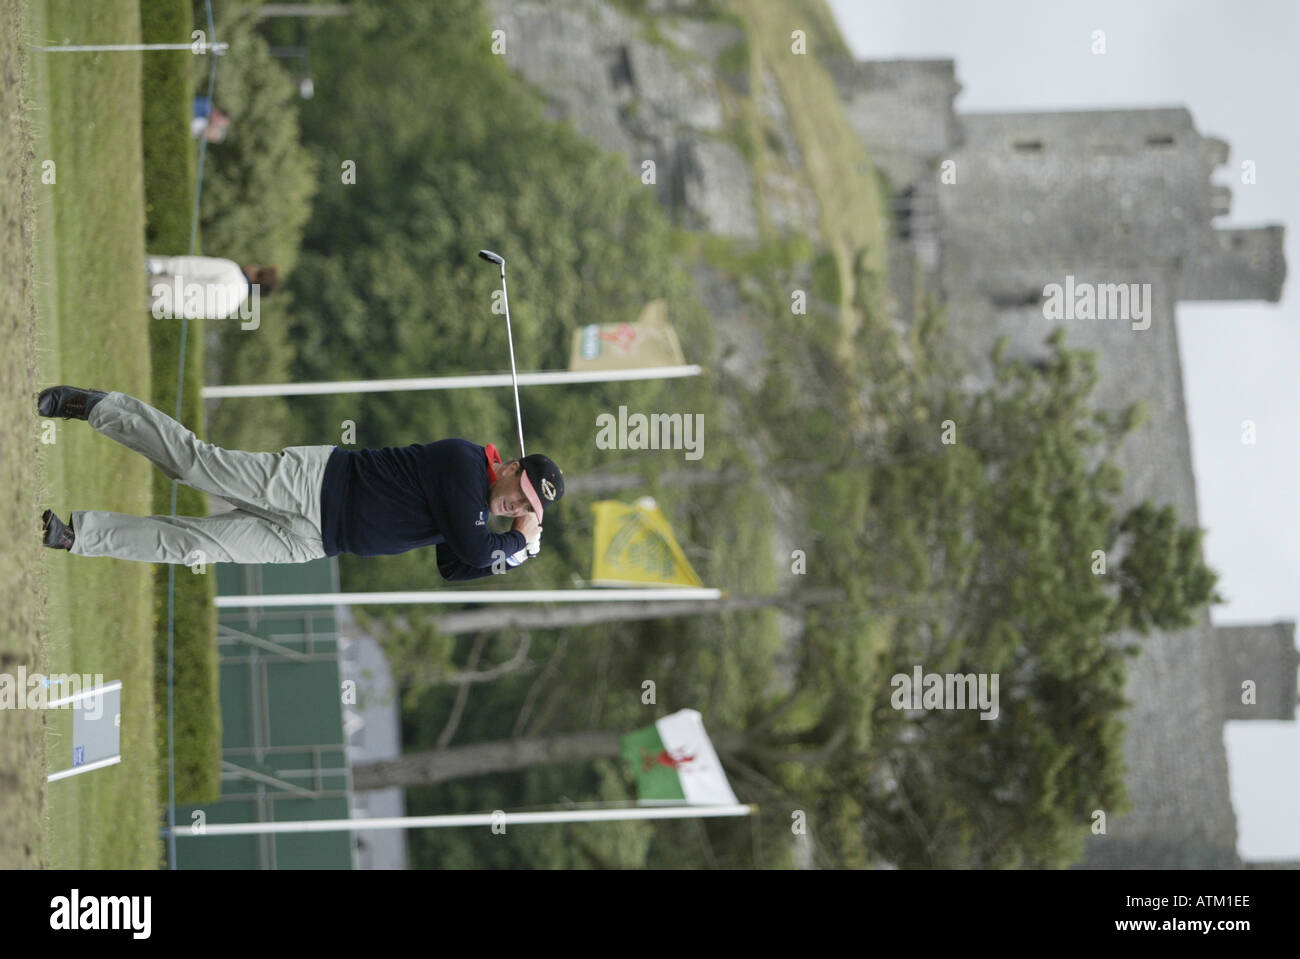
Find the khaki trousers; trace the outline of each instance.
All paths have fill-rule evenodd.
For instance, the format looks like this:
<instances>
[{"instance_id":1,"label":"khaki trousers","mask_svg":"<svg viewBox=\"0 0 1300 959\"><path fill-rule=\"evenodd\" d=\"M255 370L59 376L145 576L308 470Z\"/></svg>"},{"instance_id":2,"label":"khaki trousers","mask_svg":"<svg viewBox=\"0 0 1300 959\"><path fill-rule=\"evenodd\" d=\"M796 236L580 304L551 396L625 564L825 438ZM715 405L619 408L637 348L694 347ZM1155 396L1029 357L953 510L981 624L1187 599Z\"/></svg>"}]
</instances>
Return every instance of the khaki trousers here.
<instances>
[{"instance_id":1,"label":"khaki trousers","mask_svg":"<svg viewBox=\"0 0 1300 959\"><path fill-rule=\"evenodd\" d=\"M112 391L93 407L87 422L98 432L147 457L168 477L228 502L236 508L204 517L154 515L146 517L92 510L72 511L71 522L75 535L72 554L189 565L223 562L251 564L272 563L300 563L323 557L320 509L322 477L333 446L298 446L273 453L227 450L202 441L176 420L132 396Z\"/></svg>"}]
</instances>

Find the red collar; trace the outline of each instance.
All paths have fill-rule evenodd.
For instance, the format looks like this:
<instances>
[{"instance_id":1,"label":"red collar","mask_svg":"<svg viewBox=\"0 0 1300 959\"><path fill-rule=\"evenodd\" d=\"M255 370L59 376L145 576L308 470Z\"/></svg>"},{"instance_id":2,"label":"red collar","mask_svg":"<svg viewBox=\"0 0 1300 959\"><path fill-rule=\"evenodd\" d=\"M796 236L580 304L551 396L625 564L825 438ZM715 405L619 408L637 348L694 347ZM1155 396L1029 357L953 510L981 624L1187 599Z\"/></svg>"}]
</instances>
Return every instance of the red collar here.
<instances>
[{"instance_id":1,"label":"red collar","mask_svg":"<svg viewBox=\"0 0 1300 959\"><path fill-rule=\"evenodd\" d=\"M487 459L487 463L489 483L495 483L497 478L494 466L502 464L501 457L494 444L487 444L485 451Z\"/></svg>"}]
</instances>

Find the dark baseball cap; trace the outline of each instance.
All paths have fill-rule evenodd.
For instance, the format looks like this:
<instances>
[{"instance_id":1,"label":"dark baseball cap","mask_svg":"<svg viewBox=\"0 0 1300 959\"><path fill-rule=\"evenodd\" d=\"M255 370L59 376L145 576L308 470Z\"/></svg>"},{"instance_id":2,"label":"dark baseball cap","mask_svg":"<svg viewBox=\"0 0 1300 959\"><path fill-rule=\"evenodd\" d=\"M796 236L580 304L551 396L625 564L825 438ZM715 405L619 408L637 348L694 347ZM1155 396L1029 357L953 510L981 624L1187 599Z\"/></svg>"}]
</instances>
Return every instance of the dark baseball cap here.
<instances>
[{"instance_id":1,"label":"dark baseball cap","mask_svg":"<svg viewBox=\"0 0 1300 959\"><path fill-rule=\"evenodd\" d=\"M530 454L522 459L521 487L539 519L543 514L544 506L553 505L561 499L564 493L563 473L551 459L541 454Z\"/></svg>"}]
</instances>

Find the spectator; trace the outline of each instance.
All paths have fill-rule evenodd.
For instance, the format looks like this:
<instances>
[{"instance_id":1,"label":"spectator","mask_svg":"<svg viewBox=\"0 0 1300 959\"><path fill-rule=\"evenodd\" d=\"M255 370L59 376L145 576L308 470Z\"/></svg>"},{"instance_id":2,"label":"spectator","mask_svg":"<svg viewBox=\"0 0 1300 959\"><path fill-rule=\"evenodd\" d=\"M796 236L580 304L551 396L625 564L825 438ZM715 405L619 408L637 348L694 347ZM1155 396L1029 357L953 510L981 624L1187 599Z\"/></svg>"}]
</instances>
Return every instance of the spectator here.
<instances>
[{"instance_id":1,"label":"spectator","mask_svg":"<svg viewBox=\"0 0 1300 959\"><path fill-rule=\"evenodd\" d=\"M221 143L225 140L230 122L230 117L214 105L210 98L197 96L194 99L194 114L191 126L191 133L194 138L205 136L208 142Z\"/></svg>"},{"instance_id":2,"label":"spectator","mask_svg":"<svg viewBox=\"0 0 1300 959\"><path fill-rule=\"evenodd\" d=\"M201 256L165 256L147 255L146 263L151 311L156 318L187 316L191 318L224 319L236 315L248 299L272 294L279 285L278 268L251 264L242 267L230 259ZM200 286L201 305L199 309L189 308L196 300L192 284Z\"/></svg>"}]
</instances>

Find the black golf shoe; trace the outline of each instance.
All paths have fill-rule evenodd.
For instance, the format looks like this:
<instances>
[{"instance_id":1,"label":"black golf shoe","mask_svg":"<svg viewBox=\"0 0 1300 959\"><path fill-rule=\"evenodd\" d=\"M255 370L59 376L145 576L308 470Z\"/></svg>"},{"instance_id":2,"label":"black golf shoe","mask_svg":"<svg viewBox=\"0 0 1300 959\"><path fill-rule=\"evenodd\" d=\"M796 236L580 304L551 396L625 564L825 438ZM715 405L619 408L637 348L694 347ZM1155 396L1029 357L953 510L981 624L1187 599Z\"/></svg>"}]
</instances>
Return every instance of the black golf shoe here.
<instances>
[{"instance_id":1,"label":"black golf shoe","mask_svg":"<svg viewBox=\"0 0 1300 959\"><path fill-rule=\"evenodd\" d=\"M75 541L75 534L70 526L63 523L57 515L50 510L45 510L42 517L43 521L43 545L52 548L70 550Z\"/></svg>"},{"instance_id":2,"label":"black golf shoe","mask_svg":"<svg viewBox=\"0 0 1300 959\"><path fill-rule=\"evenodd\" d=\"M107 395L105 391L89 390L64 385L43 389L39 395L38 402L38 411L41 416L87 420L90 412L97 403Z\"/></svg>"}]
</instances>

